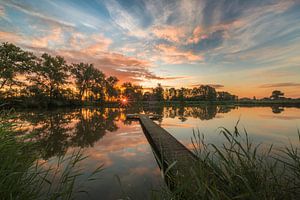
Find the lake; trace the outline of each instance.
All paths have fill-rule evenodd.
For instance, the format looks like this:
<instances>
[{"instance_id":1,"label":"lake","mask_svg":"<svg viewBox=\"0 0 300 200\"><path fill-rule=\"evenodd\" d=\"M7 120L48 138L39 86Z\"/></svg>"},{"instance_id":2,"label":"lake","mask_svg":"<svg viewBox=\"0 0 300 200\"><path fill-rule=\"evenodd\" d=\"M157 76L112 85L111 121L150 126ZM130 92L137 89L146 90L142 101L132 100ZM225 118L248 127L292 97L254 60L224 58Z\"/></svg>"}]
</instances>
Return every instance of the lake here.
<instances>
[{"instance_id":1,"label":"lake","mask_svg":"<svg viewBox=\"0 0 300 200\"><path fill-rule=\"evenodd\" d=\"M77 199L120 199L128 196L134 199L150 199L153 192L161 189L164 185L158 165L138 121L126 121L126 114L141 112L158 114L164 116L157 123L164 128L187 147L192 150L191 138L194 130L203 133L207 142L219 145L225 140L219 133L221 127L225 127L232 131L239 119L238 127L242 130L246 129L253 142L282 146L298 142L297 128L300 128L300 108L290 107L248 107L208 105L210 106L183 107L123 108L99 108L61 109L48 111L34 110L17 111L15 121L20 135L34 132L35 136L31 139L38 144L38 151L41 156L41 162L45 161L47 166L54 162L59 156L69 155L76 150L83 149L83 153L89 157L80 164L86 174L90 173L99 165L104 164L105 169L98 175L99 179L93 182L87 182L86 189L90 192L88 197L84 194L78 194Z\"/></svg>"}]
</instances>

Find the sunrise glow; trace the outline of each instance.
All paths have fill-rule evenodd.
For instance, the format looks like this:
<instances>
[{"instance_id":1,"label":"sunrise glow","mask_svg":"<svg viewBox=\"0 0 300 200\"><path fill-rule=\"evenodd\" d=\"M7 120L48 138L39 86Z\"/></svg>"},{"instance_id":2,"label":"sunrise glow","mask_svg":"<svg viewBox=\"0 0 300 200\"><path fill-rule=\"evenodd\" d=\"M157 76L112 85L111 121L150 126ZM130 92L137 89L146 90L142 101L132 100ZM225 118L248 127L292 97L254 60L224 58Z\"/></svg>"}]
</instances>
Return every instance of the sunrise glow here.
<instances>
[{"instance_id":1,"label":"sunrise glow","mask_svg":"<svg viewBox=\"0 0 300 200\"><path fill-rule=\"evenodd\" d=\"M64 56L69 63L82 61L92 63L107 74L117 76L121 82L130 81L146 87L152 87L159 83L166 87L191 87L197 84L219 84L221 89L234 93L241 97L264 97L269 95L272 90L277 88L284 91L289 97L300 97L298 92L300 88L299 78L300 74L299 42L300 22L299 1L292 0L252 1L212 1L208 0L190 1L125 1L111 0L89 1L54 1L46 0L41 4L38 0L23 1L5 0L0 2L0 42L10 42L36 53L46 52L51 54Z\"/></svg>"}]
</instances>

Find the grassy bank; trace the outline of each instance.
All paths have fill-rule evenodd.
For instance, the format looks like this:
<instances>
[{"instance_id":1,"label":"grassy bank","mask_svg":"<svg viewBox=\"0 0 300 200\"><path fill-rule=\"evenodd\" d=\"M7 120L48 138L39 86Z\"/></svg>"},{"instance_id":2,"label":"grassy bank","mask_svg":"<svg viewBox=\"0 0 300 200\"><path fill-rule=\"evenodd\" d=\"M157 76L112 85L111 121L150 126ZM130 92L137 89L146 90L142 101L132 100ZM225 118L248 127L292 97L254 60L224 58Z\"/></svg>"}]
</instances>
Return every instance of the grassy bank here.
<instances>
[{"instance_id":1,"label":"grassy bank","mask_svg":"<svg viewBox=\"0 0 300 200\"><path fill-rule=\"evenodd\" d=\"M38 161L39 157L39 153L35 147L35 143L28 141L30 136L23 137L18 135L14 132L14 125L9 122L11 117L10 113L0 113L0 184L0 199L7 200L20 199L24 200L41 199L72 199L80 191L85 192L81 185L78 189L78 178L82 176L83 172L79 164L86 158L81 151L74 151L71 155L58 158L57 160L54 160L53 165L48 166L46 162ZM94 180L96 174L101 171L101 167L99 167L84 181L89 181Z\"/></svg>"},{"instance_id":2,"label":"grassy bank","mask_svg":"<svg viewBox=\"0 0 300 200\"><path fill-rule=\"evenodd\" d=\"M54 100L50 102L48 99L38 101L28 98L14 98L10 99L0 99L0 105L4 105L1 107L12 108L48 108L71 107L77 107L100 106L116 108L121 107L126 107L134 105L137 106L181 106L193 106L216 105L224 105L247 106L283 106L287 107L291 106L296 107L300 107L300 99L273 100L248 100L226 101L166 101L168 100L162 101L148 101L128 102L128 104L123 104L119 101L99 102L101 101L79 101L74 99L70 100Z\"/></svg>"},{"instance_id":3,"label":"grassy bank","mask_svg":"<svg viewBox=\"0 0 300 200\"><path fill-rule=\"evenodd\" d=\"M190 176L182 179L177 176L173 177L177 187L173 190L165 190L160 194L158 199L208 199L222 200L227 199L257 199L261 200L278 199L298 199L300 195L300 134L298 130L299 140L297 144L282 148L271 146L267 147L264 145L256 145L252 143L246 131L241 135L236 127L233 133L224 128L220 132L224 139L224 143L220 146L205 143L204 137L199 133L195 133L192 142L194 146L194 152L199 158L195 163L191 163Z\"/></svg>"}]
</instances>

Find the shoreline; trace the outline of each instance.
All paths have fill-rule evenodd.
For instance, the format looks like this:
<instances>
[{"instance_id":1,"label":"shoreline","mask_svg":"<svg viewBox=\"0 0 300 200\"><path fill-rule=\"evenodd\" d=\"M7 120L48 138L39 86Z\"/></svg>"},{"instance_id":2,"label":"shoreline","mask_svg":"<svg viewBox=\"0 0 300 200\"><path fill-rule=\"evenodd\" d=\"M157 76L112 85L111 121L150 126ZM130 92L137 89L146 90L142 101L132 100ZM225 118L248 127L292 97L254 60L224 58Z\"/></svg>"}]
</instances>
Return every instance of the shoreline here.
<instances>
[{"instance_id":1,"label":"shoreline","mask_svg":"<svg viewBox=\"0 0 300 200\"><path fill-rule=\"evenodd\" d=\"M0 103L0 108L5 109L46 109L69 108L75 108L94 107L117 108L140 107L164 107L199 106L221 105L249 107L255 106L286 107L295 107L300 108L300 99L292 99L290 100L254 100L244 101L246 100L240 101L151 101L129 102L126 106L119 102L84 102L74 101L62 102L58 101L53 103L52 105L50 104L39 105L35 104L28 104L19 101L17 102L4 102L6 101Z\"/></svg>"}]
</instances>

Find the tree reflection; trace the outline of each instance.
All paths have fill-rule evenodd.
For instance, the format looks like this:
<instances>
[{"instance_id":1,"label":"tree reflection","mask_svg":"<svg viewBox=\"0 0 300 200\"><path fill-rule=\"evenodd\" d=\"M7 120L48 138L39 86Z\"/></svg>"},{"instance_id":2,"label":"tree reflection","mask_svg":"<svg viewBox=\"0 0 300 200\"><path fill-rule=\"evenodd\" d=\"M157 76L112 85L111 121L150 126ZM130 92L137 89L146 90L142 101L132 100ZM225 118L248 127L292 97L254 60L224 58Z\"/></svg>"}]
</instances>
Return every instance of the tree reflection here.
<instances>
[{"instance_id":1,"label":"tree reflection","mask_svg":"<svg viewBox=\"0 0 300 200\"><path fill-rule=\"evenodd\" d=\"M284 108L279 106L272 106L271 108L273 113L276 114L278 114L284 111Z\"/></svg>"},{"instance_id":2,"label":"tree reflection","mask_svg":"<svg viewBox=\"0 0 300 200\"><path fill-rule=\"evenodd\" d=\"M72 146L79 147L89 147L93 146L95 142L102 138L105 134L108 131L112 132L117 130L118 128L115 122L115 120L119 115L119 111L115 110L107 109L109 110L101 109L93 109L95 110L87 109L81 109L78 113L77 118L79 120L76 124L74 129L75 133L73 138L72 136L71 140Z\"/></svg>"},{"instance_id":3,"label":"tree reflection","mask_svg":"<svg viewBox=\"0 0 300 200\"><path fill-rule=\"evenodd\" d=\"M231 110L237 108L233 106L229 107L230 106L211 105L206 105L204 106L186 107L182 106L178 107L166 107L164 110L164 117L174 118L177 117L183 122L187 120L188 117L198 118L202 120L208 120L212 119L217 116L215 115L218 113L226 113L231 111Z\"/></svg>"},{"instance_id":4,"label":"tree reflection","mask_svg":"<svg viewBox=\"0 0 300 200\"><path fill-rule=\"evenodd\" d=\"M36 143L38 153L41 154L42 159L48 159L54 156L59 156L64 155L69 148L74 148L78 147L83 148L92 147L98 141L108 132L113 132L118 130L117 121L121 121L125 124L131 124L131 121L126 120L126 114L131 113L138 113L155 114L172 118L178 117L182 122L186 121L189 117L198 118L202 120L208 120L214 118L217 113L225 113L236 107L228 107L213 105L203 106L186 107L182 106L174 107L165 107L161 106L147 107L110 108L84 108L72 110L58 110L39 112L21 112L17 113L17 118L15 122L19 125L19 131L23 134L32 133L31 140ZM162 118L157 122L159 123L164 119Z\"/></svg>"},{"instance_id":5,"label":"tree reflection","mask_svg":"<svg viewBox=\"0 0 300 200\"><path fill-rule=\"evenodd\" d=\"M116 120L119 118L120 112L118 109L83 109L70 111L62 110L39 112L33 112L19 113L17 116L16 122L21 122L19 127L23 127L19 129L21 134L31 133L31 141L35 142L38 151L43 159L48 159L54 156L60 156L65 154L69 147L88 147L92 146L105 135L107 131L113 132L117 130Z\"/></svg>"}]
</instances>

